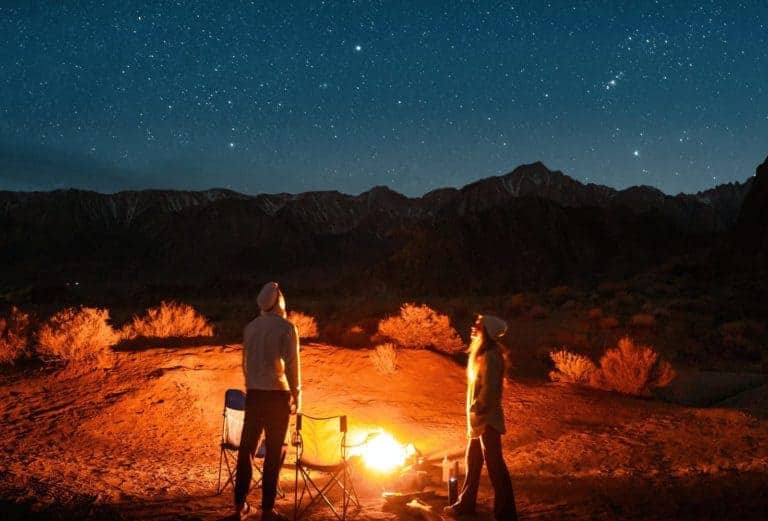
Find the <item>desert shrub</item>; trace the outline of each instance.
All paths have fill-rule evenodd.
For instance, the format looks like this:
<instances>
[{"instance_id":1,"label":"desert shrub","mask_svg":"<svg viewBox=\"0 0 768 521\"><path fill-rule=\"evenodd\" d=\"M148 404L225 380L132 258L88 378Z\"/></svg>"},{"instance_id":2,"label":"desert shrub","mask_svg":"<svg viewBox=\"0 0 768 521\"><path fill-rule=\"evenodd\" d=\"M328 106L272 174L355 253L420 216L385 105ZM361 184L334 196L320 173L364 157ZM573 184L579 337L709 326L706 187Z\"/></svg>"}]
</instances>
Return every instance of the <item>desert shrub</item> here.
<instances>
[{"instance_id":1,"label":"desert shrub","mask_svg":"<svg viewBox=\"0 0 768 521\"><path fill-rule=\"evenodd\" d=\"M387 343L378 345L372 353L371 359L376 370L379 374L386 375L395 373L397 368L397 352L395 344L391 343Z\"/></svg>"},{"instance_id":2,"label":"desert shrub","mask_svg":"<svg viewBox=\"0 0 768 521\"><path fill-rule=\"evenodd\" d=\"M631 325L640 328L652 328L656 326L656 319L654 315L647 313L639 313L632 316L630 321Z\"/></svg>"},{"instance_id":3,"label":"desert shrub","mask_svg":"<svg viewBox=\"0 0 768 521\"><path fill-rule=\"evenodd\" d=\"M759 359L762 355L762 349L760 348L765 332L765 327L762 323L751 320L740 320L724 323L719 328L719 332L721 337L722 345L728 350L728 354L746 357L753 359Z\"/></svg>"},{"instance_id":4,"label":"desert shrub","mask_svg":"<svg viewBox=\"0 0 768 521\"><path fill-rule=\"evenodd\" d=\"M580 384L589 384L593 376L597 369L595 365L590 359L585 356L570 352L564 349L558 351L550 352L549 355L555 366L555 370L550 372L549 376L552 381Z\"/></svg>"},{"instance_id":5,"label":"desert shrub","mask_svg":"<svg viewBox=\"0 0 768 521\"><path fill-rule=\"evenodd\" d=\"M42 325L37 334L38 351L42 358L51 360L74 361L95 361L100 365L107 361L110 353L109 348L120 338L108 323L109 317L109 311L105 309L82 307L78 308L67 308L53 315L47 322Z\"/></svg>"},{"instance_id":6,"label":"desert shrub","mask_svg":"<svg viewBox=\"0 0 768 521\"><path fill-rule=\"evenodd\" d=\"M629 292L622 290L616 292L611 302L615 306L631 306L635 304L635 299Z\"/></svg>"},{"instance_id":7,"label":"desert shrub","mask_svg":"<svg viewBox=\"0 0 768 521\"><path fill-rule=\"evenodd\" d=\"M564 300L571 294L571 290L569 286L564 285L554 287L549 290L549 296L554 300L559 302Z\"/></svg>"},{"instance_id":8,"label":"desert shrub","mask_svg":"<svg viewBox=\"0 0 768 521\"><path fill-rule=\"evenodd\" d=\"M548 337L551 337L550 345L570 346L571 348L581 352L588 350L590 346L590 342L588 336L581 332L570 329L558 329ZM549 363L549 355L552 349L548 349L546 353L546 359Z\"/></svg>"},{"instance_id":9,"label":"desert shrub","mask_svg":"<svg viewBox=\"0 0 768 521\"><path fill-rule=\"evenodd\" d=\"M602 309L598 307L593 307L595 308L591 308L588 312L588 317L590 320L597 321L603 317L603 311Z\"/></svg>"},{"instance_id":10,"label":"desert shrub","mask_svg":"<svg viewBox=\"0 0 768 521\"><path fill-rule=\"evenodd\" d=\"M539 305L534 305L529 309L528 313L529 317L536 319L543 319L548 316L548 312L543 306Z\"/></svg>"},{"instance_id":11,"label":"desert shrub","mask_svg":"<svg viewBox=\"0 0 768 521\"><path fill-rule=\"evenodd\" d=\"M297 311L292 311L288 313L288 320L296 326L298 330L300 339L318 338L318 328L316 319L310 315Z\"/></svg>"},{"instance_id":12,"label":"desert shrub","mask_svg":"<svg viewBox=\"0 0 768 521\"><path fill-rule=\"evenodd\" d=\"M607 316L599 319L598 325L599 323L599 328L604 330L617 328L619 325L619 320L612 316Z\"/></svg>"},{"instance_id":13,"label":"desert shrub","mask_svg":"<svg viewBox=\"0 0 768 521\"><path fill-rule=\"evenodd\" d=\"M342 324L334 323L330 323L323 326L322 335L324 340L334 345L342 346L352 348L358 348L369 347L372 345L371 336L361 325L354 325L347 327Z\"/></svg>"},{"instance_id":14,"label":"desert shrub","mask_svg":"<svg viewBox=\"0 0 768 521\"><path fill-rule=\"evenodd\" d=\"M9 317L0 317L0 365L13 365L21 359L29 356L30 319L29 314L22 312L18 308L12 307Z\"/></svg>"},{"instance_id":15,"label":"desert shrub","mask_svg":"<svg viewBox=\"0 0 768 521\"><path fill-rule=\"evenodd\" d=\"M379 321L378 334L393 341L401 347L416 349L433 348L439 351L451 354L459 352L464 349L463 343L457 332L451 325L448 317L439 313L425 305L418 305L411 303L406 303L400 309L399 315L392 316Z\"/></svg>"},{"instance_id":16,"label":"desert shrub","mask_svg":"<svg viewBox=\"0 0 768 521\"><path fill-rule=\"evenodd\" d=\"M600 360L600 368L593 380L593 384L604 389L639 396L648 396L653 388L667 386L675 378L675 373L670 364L663 360L651 347L635 345L629 337L621 338L617 348L607 350Z\"/></svg>"},{"instance_id":17,"label":"desert shrub","mask_svg":"<svg viewBox=\"0 0 768 521\"><path fill-rule=\"evenodd\" d=\"M526 294L522 293L517 293L511 296L505 307L505 313L511 316L519 315L523 313L528 309L529 305L529 299Z\"/></svg>"},{"instance_id":18,"label":"desert shrub","mask_svg":"<svg viewBox=\"0 0 768 521\"><path fill-rule=\"evenodd\" d=\"M205 317L201 315L191 306L181 303L164 301L157 307L148 309L145 316L134 316L131 322L125 325L121 333L124 339L133 339L138 337L151 338L162 338L201 337L213 335L213 329Z\"/></svg>"}]
</instances>

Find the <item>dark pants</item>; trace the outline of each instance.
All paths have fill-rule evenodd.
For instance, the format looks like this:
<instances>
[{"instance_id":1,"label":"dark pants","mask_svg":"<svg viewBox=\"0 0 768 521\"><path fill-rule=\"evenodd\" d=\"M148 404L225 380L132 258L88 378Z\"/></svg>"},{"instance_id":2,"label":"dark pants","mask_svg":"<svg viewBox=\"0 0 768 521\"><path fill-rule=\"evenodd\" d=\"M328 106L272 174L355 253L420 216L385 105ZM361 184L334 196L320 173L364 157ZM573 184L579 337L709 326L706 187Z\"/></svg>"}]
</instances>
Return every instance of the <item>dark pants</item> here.
<instances>
[{"instance_id":1,"label":"dark pants","mask_svg":"<svg viewBox=\"0 0 768 521\"><path fill-rule=\"evenodd\" d=\"M494 491L494 514L497 521L517 521L517 516L514 495L510 476L502 455L501 434L490 426L486 426L484 431L479 438L472 438L468 443L466 451L466 463L467 473L457 503L462 510L469 511L474 511L476 503L483 461L485 462Z\"/></svg>"},{"instance_id":2,"label":"dark pants","mask_svg":"<svg viewBox=\"0 0 768 521\"><path fill-rule=\"evenodd\" d=\"M248 389L246 396L245 415L237 463L236 481L234 489L236 506L244 503L250 487L252 476L252 459L255 455L262 430L265 434L265 451L262 487L262 511L270 511L274 506L284 443L290 416L290 391L266 391Z\"/></svg>"}]
</instances>

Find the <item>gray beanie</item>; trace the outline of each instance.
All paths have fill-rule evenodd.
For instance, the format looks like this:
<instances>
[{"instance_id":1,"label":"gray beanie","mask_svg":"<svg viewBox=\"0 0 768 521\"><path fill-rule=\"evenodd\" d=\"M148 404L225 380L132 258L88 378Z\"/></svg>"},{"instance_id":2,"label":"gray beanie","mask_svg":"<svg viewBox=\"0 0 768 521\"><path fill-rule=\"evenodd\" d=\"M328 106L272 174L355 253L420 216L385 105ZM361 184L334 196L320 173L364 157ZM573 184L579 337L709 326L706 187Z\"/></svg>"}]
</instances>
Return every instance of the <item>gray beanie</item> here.
<instances>
[{"instance_id":1,"label":"gray beanie","mask_svg":"<svg viewBox=\"0 0 768 521\"><path fill-rule=\"evenodd\" d=\"M257 302L261 311L267 311L273 308L278 303L280 292L278 283L274 282L269 282L263 286L257 298Z\"/></svg>"},{"instance_id":2,"label":"gray beanie","mask_svg":"<svg viewBox=\"0 0 768 521\"><path fill-rule=\"evenodd\" d=\"M497 340L505 334L507 330L507 323L500 318L489 315L482 315L481 320L485 330L491 339Z\"/></svg>"}]
</instances>

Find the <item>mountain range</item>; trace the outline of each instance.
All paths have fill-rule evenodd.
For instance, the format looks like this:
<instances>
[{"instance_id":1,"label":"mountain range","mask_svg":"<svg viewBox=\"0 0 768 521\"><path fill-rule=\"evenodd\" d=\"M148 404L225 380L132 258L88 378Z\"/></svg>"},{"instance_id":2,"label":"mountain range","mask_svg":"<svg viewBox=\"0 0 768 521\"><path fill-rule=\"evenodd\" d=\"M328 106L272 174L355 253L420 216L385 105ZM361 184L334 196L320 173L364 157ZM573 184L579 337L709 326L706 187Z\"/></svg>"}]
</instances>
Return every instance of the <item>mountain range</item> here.
<instances>
[{"instance_id":1,"label":"mountain range","mask_svg":"<svg viewBox=\"0 0 768 521\"><path fill-rule=\"evenodd\" d=\"M458 189L438 189L418 198L409 198L382 186L354 196L331 191L251 196L220 189L196 192L152 190L107 194L76 190L41 192L0 192L0 255L3 259L0 287L10 289L32 285L57 286L79 282L114 288L139 288L149 285L187 286L204 290L234 291L249 290L274 277L305 292L370 289L410 293L499 292L555 284L624 276L651 266L668 257L703 247L737 227L742 230L765 214L758 209L756 218L741 208L757 188L764 191L767 174L693 194L668 195L645 185L621 190L593 184L583 184L540 163L522 165L506 175L484 179Z\"/></svg>"}]
</instances>

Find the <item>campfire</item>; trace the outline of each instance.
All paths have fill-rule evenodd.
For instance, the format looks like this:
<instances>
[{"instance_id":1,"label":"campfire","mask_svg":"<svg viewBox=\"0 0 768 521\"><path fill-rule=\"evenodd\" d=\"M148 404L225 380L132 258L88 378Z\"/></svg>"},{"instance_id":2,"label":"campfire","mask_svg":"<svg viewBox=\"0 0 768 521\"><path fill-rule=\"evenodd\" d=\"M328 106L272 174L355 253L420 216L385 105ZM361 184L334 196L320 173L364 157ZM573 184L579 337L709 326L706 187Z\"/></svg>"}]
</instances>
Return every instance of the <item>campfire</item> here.
<instances>
[{"instance_id":1,"label":"campfire","mask_svg":"<svg viewBox=\"0 0 768 521\"><path fill-rule=\"evenodd\" d=\"M360 456L364 464L369 469L381 473L389 473L405 466L409 459L416 455L416 448L411 444L405 445L401 444L390 434L382 430L376 430L368 433L365 437L364 441L350 451L350 456Z\"/></svg>"}]
</instances>

